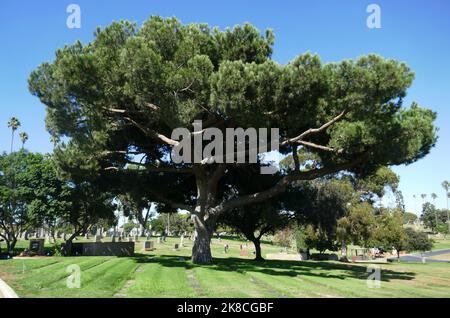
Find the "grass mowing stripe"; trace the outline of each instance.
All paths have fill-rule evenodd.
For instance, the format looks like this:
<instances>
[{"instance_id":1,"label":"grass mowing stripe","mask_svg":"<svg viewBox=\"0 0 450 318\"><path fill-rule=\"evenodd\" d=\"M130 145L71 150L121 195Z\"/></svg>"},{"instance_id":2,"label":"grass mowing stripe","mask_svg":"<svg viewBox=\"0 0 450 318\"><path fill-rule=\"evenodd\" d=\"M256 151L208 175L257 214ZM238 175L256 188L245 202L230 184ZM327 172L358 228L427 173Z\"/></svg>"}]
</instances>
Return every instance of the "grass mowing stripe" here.
<instances>
[{"instance_id":1,"label":"grass mowing stripe","mask_svg":"<svg viewBox=\"0 0 450 318\"><path fill-rule=\"evenodd\" d=\"M128 290L128 297L195 297L195 293L192 287L189 283L184 265L168 267L156 262L149 262L147 263L143 263L139 272L135 272L132 279L136 282Z\"/></svg>"},{"instance_id":2,"label":"grass mowing stripe","mask_svg":"<svg viewBox=\"0 0 450 318\"><path fill-rule=\"evenodd\" d=\"M103 264L107 263L109 260L99 260L95 259L97 260L88 260L80 262L77 265L80 267L81 273L88 271L94 268ZM52 285L57 283L68 278L72 273L65 270L65 274L64 274L58 278L52 281L48 282L48 285ZM83 265L86 264L86 263L90 265L86 267ZM92 262L96 262L99 261L98 263L94 263Z\"/></svg>"},{"instance_id":3,"label":"grass mowing stripe","mask_svg":"<svg viewBox=\"0 0 450 318\"><path fill-rule=\"evenodd\" d=\"M245 298L258 297L274 297L273 293L272 293L267 290L263 289L254 282L249 279L251 278L241 272L237 272L229 269L227 270L222 266L205 266L203 267L196 267L193 269L199 282L209 297L222 297L226 298L231 297Z\"/></svg>"}]
</instances>

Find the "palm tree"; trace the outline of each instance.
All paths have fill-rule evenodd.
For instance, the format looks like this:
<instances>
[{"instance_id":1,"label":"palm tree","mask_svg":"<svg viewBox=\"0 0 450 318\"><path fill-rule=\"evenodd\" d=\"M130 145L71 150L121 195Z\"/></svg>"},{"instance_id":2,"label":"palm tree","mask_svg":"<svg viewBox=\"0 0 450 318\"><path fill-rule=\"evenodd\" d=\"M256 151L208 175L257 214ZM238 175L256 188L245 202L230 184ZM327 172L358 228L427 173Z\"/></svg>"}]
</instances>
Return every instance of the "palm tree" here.
<instances>
[{"instance_id":1,"label":"palm tree","mask_svg":"<svg viewBox=\"0 0 450 318\"><path fill-rule=\"evenodd\" d=\"M27 141L28 141L29 137L27 133L25 132L21 132L19 135L20 138L22 143L22 149L24 149L24 146Z\"/></svg>"},{"instance_id":2,"label":"palm tree","mask_svg":"<svg viewBox=\"0 0 450 318\"><path fill-rule=\"evenodd\" d=\"M421 194L421 197L423 201L423 205L425 203L425 199L427 195L425 194Z\"/></svg>"},{"instance_id":3,"label":"palm tree","mask_svg":"<svg viewBox=\"0 0 450 318\"><path fill-rule=\"evenodd\" d=\"M436 207L436 203L434 202L436 202L437 194L435 193L431 193L431 199L432 197L435 213L435 219L436 225L436 229L437 231L438 223L438 214L437 214L438 212Z\"/></svg>"},{"instance_id":4,"label":"palm tree","mask_svg":"<svg viewBox=\"0 0 450 318\"><path fill-rule=\"evenodd\" d=\"M447 222L449 231L450 233L450 226L449 209L449 201L450 195L449 191L450 187L450 183L447 181L443 181L442 183L442 187L443 187L446 193L447 208L446 213L447 211Z\"/></svg>"},{"instance_id":5,"label":"palm tree","mask_svg":"<svg viewBox=\"0 0 450 318\"><path fill-rule=\"evenodd\" d=\"M17 118L13 117L9 120L8 124L8 128L10 128L12 132L11 147L11 153L13 152L14 136L15 132L21 125L20 121Z\"/></svg>"}]
</instances>

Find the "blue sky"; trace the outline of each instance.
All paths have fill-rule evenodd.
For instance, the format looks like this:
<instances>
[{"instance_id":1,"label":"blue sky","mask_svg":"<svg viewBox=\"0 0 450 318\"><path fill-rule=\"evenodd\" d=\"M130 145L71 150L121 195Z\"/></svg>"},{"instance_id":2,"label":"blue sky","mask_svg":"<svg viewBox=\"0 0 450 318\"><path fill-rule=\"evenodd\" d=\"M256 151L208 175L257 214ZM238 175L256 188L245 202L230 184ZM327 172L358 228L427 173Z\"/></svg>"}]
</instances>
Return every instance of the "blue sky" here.
<instances>
[{"instance_id":1,"label":"blue sky","mask_svg":"<svg viewBox=\"0 0 450 318\"><path fill-rule=\"evenodd\" d=\"M9 150L10 136L6 123L11 116L17 116L22 124L20 131L25 131L31 136L26 147L32 151L51 152L52 148L44 125L45 110L38 100L29 94L27 87L27 79L30 72L42 62L52 60L56 49L80 39L83 43L90 41L96 26L105 26L114 20L127 19L140 24L151 15L176 16L184 22L204 22L224 28L247 22L254 24L261 30L268 28L274 29L276 36L273 59L281 63L286 63L297 55L309 51L319 54L324 62L337 61L372 53L407 62L416 73L416 79L408 94L405 105L409 105L413 101L436 111L438 115L439 139L437 145L425 159L411 165L393 168L401 177L400 188L404 195L408 211L418 211L421 199L414 203L413 194L438 193L437 206L446 207L444 194L440 185L443 180L450 180L450 171L448 164L450 149L450 39L450 1L444 0L348 1L331 0L311 1L257 1L245 0L209 1L81 0L61 1L50 0L34 1L0 1L0 151ZM69 29L66 25L66 8L71 2L81 7L81 29ZM366 7L372 3L378 4L381 9L381 29L369 29L366 25L367 16Z\"/></svg>"}]
</instances>

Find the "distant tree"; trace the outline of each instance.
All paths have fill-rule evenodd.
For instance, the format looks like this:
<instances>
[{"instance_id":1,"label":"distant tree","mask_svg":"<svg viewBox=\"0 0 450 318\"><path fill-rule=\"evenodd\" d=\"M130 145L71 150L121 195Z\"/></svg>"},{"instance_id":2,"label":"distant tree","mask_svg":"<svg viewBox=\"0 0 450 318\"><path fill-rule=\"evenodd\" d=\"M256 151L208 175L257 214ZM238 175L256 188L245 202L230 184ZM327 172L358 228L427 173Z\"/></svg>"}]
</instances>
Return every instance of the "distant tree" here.
<instances>
[{"instance_id":1,"label":"distant tree","mask_svg":"<svg viewBox=\"0 0 450 318\"><path fill-rule=\"evenodd\" d=\"M308 224L304 229L304 241L307 248L307 254L309 255L311 249L316 249L321 255L327 250L332 251L336 251L339 247L337 243L335 233L329 232L326 231L319 226L315 226Z\"/></svg>"},{"instance_id":2,"label":"distant tree","mask_svg":"<svg viewBox=\"0 0 450 318\"><path fill-rule=\"evenodd\" d=\"M144 196L140 193L132 192L130 193L122 194L117 197L120 202L120 207L126 217L131 217L138 221L141 229L140 236L144 236L144 233L147 229L149 220L153 216L153 212L151 210L152 202L150 201Z\"/></svg>"},{"instance_id":3,"label":"distant tree","mask_svg":"<svg viewBox=\"0 0 450 318\"><path fill-rule=\"evenodd\" d=\"M74 231L70 237L66 241L67 252L70 254L71 247L73 239L78 236L87 232L93 226L103 220L112 225L114 224L115 220L114 212L117 207L113 200L115 198L111 194L103 191L95 183L87 182L78 183L74 182L70 182L70 199L71 205L61 217L66 224L70 224Z\"/></svg>"},{"instance_id":4,"label":"distant tree","mask_svg":"<svg viewBox=\"0 0 450 318\"><path fill-rule=\"evenodd\" d=\"M269 201L265 204L259 204L250 206L246 206L232 211L225 217L218 220L218 224L221 225L229 226L237 230L237 232L241 233L250 241L255 245L255 260L260 261L264 260L261 251L261 239L264 235L273 234L278 230L285 228L293 217L285 211L281 210L281 205L277 202Z\"/></svg>"},{"instance_id":5,"label":"distant tree","mask_svg":"<svg viewBox=\"0 0 450 318\"><path fill-rule=\"evenodd\" d=\"M27 180L28 186L33 189L33 193L27 206L28 219L29 225L34 228L45 227L54 235L56 228L61 226L62 219L61 218L71 207L72 203L71 192L71 188L68 183L58 178L57 172L54 166L53 157L45 155L42 159L35 164L29 167L30 174ZM40 157L42 156L36 153L36 156Z\"/></svg>"},{"instance_id":6,"label":"distant tree","mask_svg":"<svg viewBox=\"0 0 450 318\"><path fill-rule=\"evenodd\" d=\"M433 201L433 205L436 206L436 201L437 197L438 197L436 193L431 193L431 197ZM435 217L437 226L439 224L438 217L438 212L436 208L435 213Z\"/></svg>"},{"instance_id":7,"label":"distant tree","mask_svg":"<svg viewBox=\"0 0 450 318\"><path fill-rule=\"evenodd\" d=\"M422 194L420 195L422 199L422 203L425 204L425 200L427 196L426 194Z\"/></svg>"},{"instance_id":8,"label":"distant tree","mask_svg":"<svg viewBox=\"0 0 450 318\"><path fill-rule=\"evenodd\" d=\"M418 218L416 214L414 213L408 212L404 212L403 216L404 224L414 223L417 219Z\"/></svg>"},{"instance_id":9,"label":"distant tree","mask_svg":"<svg viewBox=\"0 0 450 318\"><path fill-rule=\"evenodd\" d=\"M273 234L279 230L283 229L289 225L294 213L290 210L296 205L291 202L297 194L296 188L291 188L286 192L275 198L270 199L265 202L251 205L247 205L234 209L228 213L218 217L217 224L232 227L237 233L242 234L255 245L255 260L262 261L263 259L261 251L261 238L267 234ZM241 171L234 173L230 173L230 178L233 178L234 187L232 196L237 193L241 195L254 193L264 189L276 182L277 175L262 175L258 174L253 171L260 168L256 165L248 165L245 171Z\"/></svg>"},{"instance_id":10,"label":"distant tree","mask_svg":"<svg viewBox=\"0 0 450 318\"><path fill-rule=\"evenodd\" d=\"M376 223L373 206L366 202L363 202L352 205L349 209L349 213L337 221L337 240L344 246L351 243L365 247L367 247L371 244L376 227Z\"/></svg>"},{"instance_id":11,"label":"distant tree","mask_svg":"<svg viewBox=\"0 0 450 318\"><path fill-rule=\"evenodd\" d=\"M21 138L22 145L21 149L24 149L24 146L27 141L28 141L29 137L27 133L26 132L22 132L19 134L20 140Z\"/></svg>"},{"instance_id":12,"label":"distant tree","mask_svg":"<svg viewBox=\"0 0 450 318\"><path fill-rule=\"evenodd\" d=\"M295 242L296 236L296 232L297 228L294 224L290 224L290 225L283 228L275 232L274 236L273 237L273 243L279 246L286 248L291 248Z\"/></svg>"},{"instance_id":13,"label":"distant tree","mask_svg":"<svg viewBox=\"0 0 450 318\"><path fill-rule=\"evenodd\" d=\"M132 230L136 228L136 224L132 222L126 222L128 223L124 223L123 226L122 226L125 233L129 234Z\"/></svg>"},{"instance_id":14,"label":"distant tree","mask_svg":"<svg viewBox=\"0 0 450 318\"><path fill-rule=\"evenodd\" d=\"M420 252L430 251L433 247L433 240L429 239L427 234L423 232L419 232L414 230L415 229L407 228L405 231L407 239L407 250L410 251L422 251Z\"/></svg>"},{"instance_id":15,"label":"distant tree","mask_svg":"<svg viewBox=\"0 0 450 318\"><path fill-rule=\"evenodd\" d=\"M433 232L438 232L438 228L441 223L446 223L447 219L446 217L447 211L436 209L435 205L432 204L428 202L423 205L422 215L421 213L421 219L426 227L430 228Z\"/></svg>"},{"instance_id":16,"label":"distant tree","mask_svg":"<svg viewBox=\"0 0 450 318\"><path fill-rule=\"evenodd\" d=\"M396 202L396 207L401 210L401 211L405 213L405 206L404 199L403 195L401 191L394 191L395 198Z\"/></svg>"},{"instance_id":17,"label":"distant tree","mask_svg":"<svg viewBox=\"0 0 450 318\"><path fill-rule=\"evenodd\" d=\"M443 222L439 222L437 226L437 232L440 233L445 234L445 235L449 234L449 229L446 223Z\"/></svg>"},{"instance_id":18,"label":"distant tree","mask_svg":"<svg viewBox=\"0 0 450 318\"><path fill-rule=\"evenodd\" d=\"M12 253L16 244L19 235L23 232L37 227L41 227L45 224L49 227L54 226L58 216L70 206L68 195L68 189L65 184L58 179L51 160L48 156L32 153L23 150L18 152L14 152L8 155L4 154L0 156L0 235L6 242L8 251Z\"/></svg>"},{"instance_id":19,"label":"distant tree","mask_svg":"<svg viewBox=\"0 0 450 318\"><path fill-rule=\"evenodd\" d=\"M21 125L20 121L15 117L12 117L8 122L8 128L10 128L12 133L11 138L11 148L10 153L14 152L13 151L14 140L14 136L15 132Z\"/></svg>"},{"instance_id":20,"label":"distant tree","mask_svg":"<svg viewBox=\"0 0 450 318\"><path fill-rule=\"evenodd\" d=\"M165 215L159 215L159 216L151 220L150 223L152 230L153 231L157 232L162 233L167 230L167 219Z\"/></svg>"},{"instance_id":21,"label":"distant tree","mask_svg":"<svg viewBox=\"0 0 450 318\"><path fill-rule=\"evenodd\" d=\"M167 234L168 228L172 234L173 233L177 235L181 235L185 232L192 232L194 228L193 223L189 215L190 214L172 213L160 213L157 217L150 221L151 226L153 231Z\"/></svg>"},{"instance_id":22,"label":"distant tree","mask_svg":"<svg viewBox=\"0 0 450 318\"><path fill-rule=\"evenodd\" d=\"M376 224L376 228L374 232L373 239L376 244L385 248L385 249L394 248L397 252L397 259L400 260L400 252L407 249L407 243L408 245L407 237L405 231L403 227L403 219L402 212L396 209L392 211L384 210L381 214L377 216Z\"/></svg>"},{"instance_id":23,"label":"distant tree","mask_svg":"<svg viewBox=\"0 0 450 318\"><path fill-rule=\"evenodd\" d=\"M448 232L450 232L450 220L449 203L450 193L449 191L450 187L450 183L447 181L443 181L442 183L442 187L444 188L446 195L446 204L447 202L446 208L447 220Z\"/></svg>"},{"instance_id":24,"label":"distant tree","mask_svg":"<svg viewBox=\"0 0 450 318\"><path fill-rule=\"evenodd\" d=\"M350 182L339 180L323 180L322 182L304 183L291 190L292 194L291 200L286 203L286 206L291 208L301 231L304 231L305 242L309 249L314 248L318 250L321 254L326 250L335 251L337 246L336 244L337 220L345 216L349 207L349 203L352 199L353 189Z\"/></svg>"}]
</instances>

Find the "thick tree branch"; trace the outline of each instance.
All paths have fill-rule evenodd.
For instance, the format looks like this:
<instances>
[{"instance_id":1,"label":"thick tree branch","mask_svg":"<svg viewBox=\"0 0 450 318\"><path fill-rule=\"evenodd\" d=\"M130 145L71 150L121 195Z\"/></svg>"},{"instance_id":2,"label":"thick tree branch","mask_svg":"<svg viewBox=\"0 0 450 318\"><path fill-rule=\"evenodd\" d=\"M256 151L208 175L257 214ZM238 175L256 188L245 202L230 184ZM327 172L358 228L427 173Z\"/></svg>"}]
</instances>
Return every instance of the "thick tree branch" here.
<instances>
[{"instance_id":1,"label":"thick tree branch","mask_svg":"<svg viewBox=\"0 0 450 318\"><path fill-rule=\"evenodd\" d=\"M283 177L272 187L264 191L240 197L223 203L215 207L216 213L222 213L228 210L240 207L245 205L262 202L275 196L282 193L290 184L296 181L307 180L311 180L330 174L349 169L361 163L366 157L367 153L352 161L322 168L305 171L295 171Z\"/></svg>"},{"instance_id":2,"label":"thick tree branch","mask_svg":"<svg viewBox=\"0 0 450 318\"><path fill-rule=\"evenodd\" d=\"M210 188L216 186L225 173L226 169L226 164L219 164L212 174L212 175L208 182L208 188Z\"/></svg>"}]
</instances>

